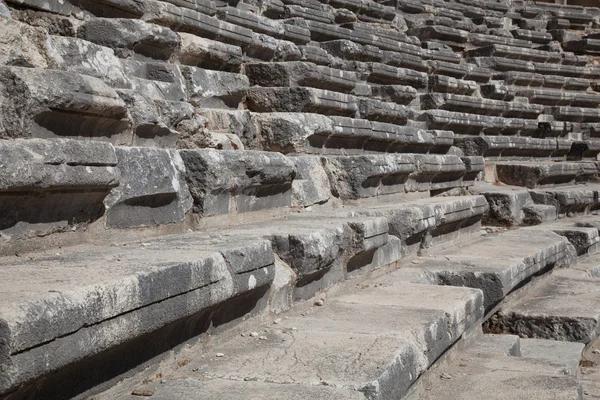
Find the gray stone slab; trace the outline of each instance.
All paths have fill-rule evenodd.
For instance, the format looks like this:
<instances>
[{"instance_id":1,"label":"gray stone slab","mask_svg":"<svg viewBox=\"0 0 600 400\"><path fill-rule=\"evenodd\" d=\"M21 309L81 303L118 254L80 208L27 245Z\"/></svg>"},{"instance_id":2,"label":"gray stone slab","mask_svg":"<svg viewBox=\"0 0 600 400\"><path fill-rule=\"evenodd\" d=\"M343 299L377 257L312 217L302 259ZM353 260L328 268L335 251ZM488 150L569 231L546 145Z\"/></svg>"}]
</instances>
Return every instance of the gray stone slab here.
<instances>
[{"instance_id":1,"label":"gray stone slab","mask_svg":"<svg viewBox=\"0 0 600 400\"><path fill-rule=\"evenodd\" d=\"M302 400L308 397L317 400L364 400L364 396L361 392L331 387L294 384L285 385L255 381L241 381L222 379L210 379L191 377L171 380L161 383L155 383L137 386L134 390L139 393L147 392L152 393L152 398L156 400L236 400L242 398L256 400L260 399L269 400L287 399L292 400ZM138 395L129 395L122 398L124 400L140 400Z\"/></svg>"},{"instance_id":2,"label":"gray stone slab","mask_svg":"<svg viewBox=\"0 0 600 400\"><path fill-rule=\"evenodd\" d=\"M488 325L505 332L512 333L525 337L587 343L595 339L599 332L599 327L597 278L577 278L558 276L553 276L538 287L533 288L514 304L503 308L489 320Z\"/></svg>"},{"instance_id":3,"label":"gray stone slab","mask_svg":"<svg viewBox=\"0 0 600 400\"><path fill-rule=\"evenodd\" d=\"M287 62L285 63L249 63L245 64L245 73L249 77L251 85L256 85L270 87L276 87L281 86L286 87L305 86L335 91L345 93L350 93L355 87L358 81L357 73L335 69L304 62Z\"/></svg>"},{"instance_id":4,"label":"gray stone slab","mask_svg":"<svg viewBox=\"0 0 600 400\"><path fill-rule=\"evenodd\" d=\"M498 236L488 237L448 250L444 250L433 255L421 258L417 264L411 264L410 268L417 268L433 282L440 284L478 288L484 292L486 310L490 309L497 304L508 294L531 276L542 270L559 266L569 265L575 257L575 253L566 240L555 233L529 229L508 231Z\"/></svg>"},{"instance_id":5,"label":"gray stone slab","mask_svg":"<svg viewBox=\"0 0 600 400\"><path fill-rule=\"evenodd\" d=\"M41 376L155 330L175 321L198 313L237 294L245 293L269 285L273 278L273 254L268 242L244 238L233 241L216 241L208 235L167 236L159 240L122 246L75 248L62 254L53 251L31 255L27 260L16 257L3 258L3 297L0 307L3 324L9 328L4 331L2 358L3 370L8 371L3 377L0 391L4 392ZM243 259L235 252L247 254ZM47 354L53 354L52 360L47 360ZM56 281L56 273L64 278Z\"/></svg>"},{"instance_id":6,"label":"gray stone slab","mask_svg":"<svg viewBox=\"0 0 600 400\"><path fill-rule=\"evenodd\" d=\"M475 305L476 293L452 288L436 288L437 297L444 300L445 306L440 307L431 303L414 307L409 304L398 307L404 296L425 290L431 294L430 287L419 285L406 285L397 289L398 297L389 295L389 288L385 288L384 298L397 298L384 304L376 294L377 290L364 289L358 298L367 300L355 302L353 297L345 297L329 302L303 316L293 316L268 329L263 340L248 336L235 338L231 342L214 349L225 356L208 360L194 360L177 373L185 375L196 369L208 377L278 383L282 385L297 384L321 385L360 391L375 399L400 397L408 387L427 367L435 357L430 351L439 353L446 347L449 340L455 340L454 335L463 331L447 332L447 318L452 318L452 324L460 321L455 320L465 316L459 313ZM462 318L463 330L470 325ZM445 313L450 310L454 311L450 317Z\"/></svg>"},{"instance_id":7,"label":"gray stone slab","mask_svg":"<svg viewBox=\"0 0 600 400\"><path fill-rule=\"evenodd\" d=\"M495 162L495 169L498 180L509 185L523 186L532 189L541 186L563 184L572 184L578 181L583 181L592 180L597 174L597 168L593 163L579 162L544 163L520 162Z\"/></svg>"},{"instance_id":8,"label":"gray stone slab","mask_svg":"<svg viewBox=\"0 0 600 400\"><path fill-rule=\"evenodd\" d=\"M113 146L107 143L59 139L19 139L0 143L3 167L0 173L0 202L2 206L0 230L7 240L40 235L80 228L98 219L105 210L102 202L112 189L120 184L120 172L117 166L117 160Z\"/></svg>"},{"instance_id":9,"label":"gray stone slab","mask_svg":"<svg viewBox=\"0 0 600 400\"><path fill-rule=\"evenodd\" d=\"M283 155L278 153L268 152L224 150L220 151L209 149L204 150L184 150L180 151L186 170L186 179L191 193L194 200L193 211L204 216L227 214L233 212L240 213L270 208L287 207L291 205L292 182L296 174L294 164Z\"/></svg>"},{"instance_id":10,"label":"gray stone slab","mask_svg":"<svg viewBox=\"0 0 600 400\"><path fill-rule=\"evenodd\" d=\"M249 82L247 77L239 74L217 71L208 70L187 66L183 66L181 71L185 79L186 89L190 103L197 107L212 108L231 108L235 109L239 108L240 103L244 101L246 94L249 89Z\"/></svg>"},{"instance_id":11,"label":"gray stone slab","mask_svg":"<svg viewBox=\"0 0 600 400\"><path fill-rule=\"evenodd\" d=\"M487 398L496 400L526 397L532 399L581 399L581 386L577 377L565 374L559 366L553 365L547 361L507 356L483 354L479 356L463 356L440 374L440 378L433 378L431 387L421 393L418 399L427 400L453 398L469 400L481 398L483 392Z\"/></svg>"},{"instance_id":12,"label":"gray stone slab","mask_svg":"<svg viewBox=\"0 0 600 400\"><path fill-rule=\"evenodd\" d=\"M329 115L354 116L358 111L357 97L350 95L326 90L303 87L286 88L288 87L274 88L252 87L248 93L248 106L251 111L260 112L311 112Z\"/></svg>"},{"instance_id":13,"label":"gray stone slab","mask_svg":"<svg viewBox=\"0 0 600 400\"><path fill-rule=\"evenodd\" d=\"M203 68L221 70L219 71L239 72L242 61L242 49L238 46L230 45L213 40L199 37L195 35L181 32L179 35L181 42L181 47L177 53L177 57L182 64L194 66Z\"/></svg>"},{"instance_id":14,"label":"gray stone slab","mask_svg":"<svg viewBox=\"0 0 600 400\"><path fill-rule=\"evenodd\" d=\"M109 137L122 134L129 128L129 122L125 119L127 111L125 104L113 89L109 88L102 80L89 76L55 70L48 70L18 67L5 67L0 70L0 96L4 105L1 111L3 123L0 129L0 136L4 138L25 137ZM23 114L23 118L17 117Z\"/></svg>"},{"instance_id":15,"label":"gray stone slab","mask_svg":"<svg viewBox=\"0 0 600 400\"><path fill-rule=\"evenodd\" d=\"M122 58L128 56L130 51L154 58L166 60L176 51L178 50L181 44L179 36L169 28L147 23L141 20L109 18L94 18L86 21L79 27L77 32L79 37L94 43L114 49Z\"/></svg>"},{"instance_id":16,"label":"gray stone slab","mask_svg":"<svg viewBox=\"0 0 600 400\"><path fill-rule=\"evenodd\" d=\"M179 154L173 150L151 149L138 147L136 148L117 148L116 152L118 161L117 165L121 172L121 185L113 190L104 202L107 208L106 223L108 227L120 228L142 226L149 226L181 222L192 205L192 199L185 180L185 166Z\"/></svg>"}]
</instances>

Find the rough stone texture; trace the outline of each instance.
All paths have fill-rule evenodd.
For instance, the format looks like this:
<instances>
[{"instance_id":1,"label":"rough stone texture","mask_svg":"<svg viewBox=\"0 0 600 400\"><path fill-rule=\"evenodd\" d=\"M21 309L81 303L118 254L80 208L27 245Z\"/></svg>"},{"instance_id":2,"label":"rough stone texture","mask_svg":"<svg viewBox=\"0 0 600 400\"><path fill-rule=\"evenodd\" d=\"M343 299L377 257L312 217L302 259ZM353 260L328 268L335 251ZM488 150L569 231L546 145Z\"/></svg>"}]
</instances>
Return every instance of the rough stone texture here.
<instances>
[{"instance_id":1,"label":"rough stone texture","mask_svg":"<svg viewBox=\"0 0 600 400\"><path fill-rule=\"evenodd\" d=\"M7 294L0 297L0 380L6 389L25 383L10 398L87 398L189 339L204 339L191 364L231 368L226 379L182 375L161 387L153 377L139 388L165 397L201 389L213 397L226 390L231 397L404 398L411 384L426 381L430 364L459 341L466 349L484 311L490 311L532 278L552 271L552 279L587 280L600 275L592 260L570 269L555 269L575 262L575 252L588 257L599 248L597 227L575 227L564 218L586 219L600 207L600 188L597 184L600 129L599 9L568 4L495 1L251 0L60 0L0 0L0 153L4 153L0 271ZM504 380L474 363L471 379L439 392L443 399L489 396L567 398L577 386L548 372L555 366L573 371L573 355L558 344L555 351L568 361L520 358ZM257 365L273 376L299 378L293 386L235 376L240 361L229 356L201 359L221 337L213 337L265 309L259 321L274 321L266 341L252 341L245 369ZM310 316L273 319L271 313L295 312L297 300L326 305ZM511 339L495 339L494 363L504 363L518 345ZM15 314L34 332L28 343L11 348L21 339ZM191 229L208 231L156 241L157 236ZM578 294L561 289L561 301L569 305ZM534 318L528 322L532 331L549 325ZM339 287L351 301L331 300ZM294 338L293 325L300 323L297 342L270 341ZM91 244L82 251L65 247L72 242ZM447 293L478 293L469 299ZM29 254L35 249L48 251L43 257ZM594 305L592 293L580 301ZM479 287L480 292L448 285ZM26 300L12 301L15 291ZM478 348L492 351L488 341Z\"/></svg>"},{"instance_id":2,"label":"rough stone texture","mask_svg":"<svg viewBox=\"0 0 600 400\"><path fill-rule=\"evenodd\" d=\"M327 202L331 196L331 189L327 175L321 164L320 158L316 156L301 156L290 159L295 165L297 173L296 177L292 183L292 206L302 206L306 207L316 204L321 204Z\"/></svg>"},{"instance_id":3,"label":"rough stone texture","mask_svg":"<svg viewBox=\"0 0 600 400\"><path fill-rule=\"evenodd\" d=\"M112 191L105 201L107 219L106 223L108 227L120 228L159 225L183 221L186 213L192 207L192 199L185 180L185 166L179 154L173 150L151 149L139 148L117 148L116 152L119 168L121 172L121 185Z\"/></svg>"},{"instance_id":4,"label":"rough stone texture","mask_svg":"<svg viewBox=\"0 0 600 400\"><path fill-rule=\"evenodd\" d=\"M134 338L158 329L181 318L188 317L237 294L245 293L269 285L273 278L273 256L268 242L247 239L236 243L216 242L205 236L193 235L166 237L156 241L95 249L74 250L66 254L42 253L25 260L15 257L3 259L3 296L0 305L0 314L7 330L3 331L2 375L0 393L28 383L45 374ZM54 277L59 270L64 278L58 283ZM54 354L51 360L47 360L47 354Z\"/></svg>"},{"instance_id":5,"label":"rough stone texture","mask_svg":"<svg viewBox=\"0 0 600 400\"><path fill-rule=\"evenodd\" d=\"M203 150L182 150L180 153L186 167L186 179L194 202L193 211L205 216L224 214L235 212L241 213L269 208L286 207L291 205L292 182L297 174L293 163L281 154L274 153Z\"/></svg>"},{"instance_id":6,"label":"rough stone texture","mask_svg":"<svg viewBox=\"0 0 600 400\"><path fill-rule=\"evenodd\" d=\"M0 199L2 203L1 224L2 236L6 239L48 234L77 228L95 220L103 215L104 209L102 202L112 189L120 184L120 172L117 166L117 159L113 145L99 142L85 142L61 139L45 140L39 139L0 141L2 165L0 176Z\"/></svg>"},{"instance_id":7,"label":"rough stone texture","mask_svg":"<svg viewBox=\"0 0 600 400\"><path fill-rule=\"evenodd\" d=\"M446 397L466 399L478 399L483 392L490 399L516 398L523 396L533 399L581 399L581 384L575 375L581 352L581 347L578 353L569 350L572 344L564 344L548 341L539 341L540 346L546 345L553 352L563 352L564 357L559 360L533 350L531 345L525 340L522 344L525 352L520 355L501 354L503 344L489 345L461 353L458 358L431 380L431 385L416 398L424 400L442 399ZM476 346L482 339L476 338ZM484 340L490 335L484 335Z\"/></svg>"},{"instance_id":8,"label":"rough stone texture","mask_svg":"<svg viewBox=\"0 0 600 400\"><path fill-rule=\"evenodd\" d=\"M99 79L88 76L59 71L16 67L0 68L0 110L2 117L0 128L0 138L29 137L65 137L100 138L123 134L127 131L130 123L125 119L127 111L125 104L116 92Z\"/></svg>"}]
</instances>

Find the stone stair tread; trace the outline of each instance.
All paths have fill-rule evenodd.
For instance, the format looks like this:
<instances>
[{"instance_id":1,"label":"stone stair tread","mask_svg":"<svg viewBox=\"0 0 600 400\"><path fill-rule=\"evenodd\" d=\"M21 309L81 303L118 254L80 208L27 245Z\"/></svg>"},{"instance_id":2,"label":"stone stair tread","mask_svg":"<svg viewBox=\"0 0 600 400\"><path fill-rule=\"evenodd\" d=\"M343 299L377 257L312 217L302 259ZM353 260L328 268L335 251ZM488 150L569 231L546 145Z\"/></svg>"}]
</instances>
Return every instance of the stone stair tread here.
<instances>
[{"instance_id":1,"label":"stone stair tread","mask_svg":"<svg viewBox=\"0 0 600 400\"><path fill-rule=\"evenodd\" d=\"M213 378L267 382L334 386L341 389L362 391L374 398L391 398L402 395L411 383L435 360L436 356L454 341L481 316L481 295L479 291L461 288L437 287L407 283L399 285L370 287L360 290L360 294L336 296L319 307L314 307L300 315L292 315L267 329L263 339L247 336L238 337L213 349L215 353L223 353L224 357L207 359L195 359L175 373L181 377L198 370L208 378ZM419 294L432 299L426 303L416 301ZM452 327L449 335L448 324Z\"/></svg>"},{"instance_id":2,"label":"stone stair tread","mask_svg":"<svg viewBox=\"0 0 600 400\"><path fill-rule=\"evenodd\" d=\"M533 275L545 269L565 264L574 256L568 246L568 242L562 237L552 232L533 229L508 230L497 235L489 235L452 248L438 251L435 255L420 257L415 262L407 266L406 274L418 280L428 280L433 283L478 288L484 292L486 310L490 310L516 288Z\"/></svg>"},{"instance_id":3,"label":"stone stair tread","mask_svg":"<svg viewBox=\"0 0 600 400\"><path fill-rule=\"evenodd\" d=\"M539 285L532 288L510 304L503 306L499 312L487 322L490 327L527 337L586 343L595 339L600 331L600 314L598 310L600 302L599 278L579 276L581 277L562 276L561 271L557 271Z\"/></svg>"},{"instance_id":4,"label":"stone stair tread","mask_svg":"<svg viewBox=\"0 0 600 400\"><path fill-rule=\"evenodd\" d=\"M453 398L469 400L481 398L481 394L485 393L486 398L493 399L531 398L536 399L580 399L581 385L575 371L569 369L578 365L581 349L578 354L569 353L569 363L562 359L558 362L541 358L505 355L494 352L484 352L477 353L469 351L458 355L456 360L431 382L431 387L427 387L418 395L411 397L415 399L428 400ZM550 345L561 346L559 342L550 341Z\"/></svg>"},{"instance_id":5,"label":"stone stair tread","mask_svg":"<svg viewBox=\"0 0 600 400\"><path fill-rule=\"evenodd\" d=\"M154 382L143 385L139 385L131 392L138 393L152 393L152 399L157 400L237 400L241 398L272 400L302 400L308 398L318 400L364 400L365 396L361 392L325 386L314 386L298 384L286 384L270 383L255 381L240 381L224 379L209 379L193 377L177 379L162 379L163 382ZM139 400L141 396L137 395L126 395L119 398L121 400Z\"/></svg>"}]
</instances>

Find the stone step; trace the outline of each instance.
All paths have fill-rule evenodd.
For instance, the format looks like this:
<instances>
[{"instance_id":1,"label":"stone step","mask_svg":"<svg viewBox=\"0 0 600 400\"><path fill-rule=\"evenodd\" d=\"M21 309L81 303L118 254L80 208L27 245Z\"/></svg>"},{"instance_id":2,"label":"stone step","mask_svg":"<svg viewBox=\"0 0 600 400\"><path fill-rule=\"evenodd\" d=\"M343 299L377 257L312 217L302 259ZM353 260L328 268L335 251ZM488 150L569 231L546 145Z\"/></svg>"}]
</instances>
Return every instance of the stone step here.
<instances>
[{"instance_id":1,"label":"stone step","mask_svg":"<svg viewBox=\"0 0 600 400\"><path fill-rule=\"evenodd\" d=\"M562 76L552 75L543 75L538 73L507 71L505 74L505 82L510 85L521 86L518 88L514 88L514 90L524 90L525 88L542 87L569 90L575 90L584 91L590 86L590 82L588 79L576 78L570 78Z\"/></svg>"},{"instance_id":2,"label":"stone step","mask_svg":"<svg viewBox=\"0 0 600 400\"><path fill-rule=\"evenodd\" d=\"M256 85L267 87L293 87L304 86L346 93L351 93L356 86L359 80L356 73L316 65L316 64L304 62L278 62L274 63L249 63L245 64L245 72L248 77L252 86Z\"/></svg>"},{"instance_id":3,"label":"stone step","mask_svg":"<svg viewBox=\"0 0 600 400\"><path fill-rule=\"evenodd\" d=\"M512 333L525 337L577 342L586 344L596 339L600 333L600 317L597 310L600 299L598 292L598 278L591 276L584 271L571 271L567 269L563 271L556 271L547 279L537 286L530 289L517 299L500 309L498 313L491 317L486 324L486 328L498 332ZM588 261L598 263L597 255L593 255Z\"/></svg>"},{"instance_id":4,"label":"stone step","mask_svg":"<svg viewBox=\"0 0 600 400\"><path fill-rule=\"evenodd\" d=\"M439 109L458 112L477 114L492 116L515 117L533 119L537 118L544 110L543 106L521 102L506 102L499 100L494 100L454 94L446 94L436 93L421 96L421 110L434 109Z\"/></svg>"},{"instance_id":5,"label":"stone step","mask_svg":"<svg viewBox=\"0 0 600 400\"><path fill-rule=\"evenodd\" d=\"M170 385L179 386L191 381L202 387L218 385L226 389L218 398L229 398L230 388L241 384L274 383L291 391L297 396L306 395L305 386L315 391L319 388L334 388L352 397L352 392L375 399L387 399L400 398L412 384L440 354L474 325L481 316L481 295L477 290L409 284L394 281L375 287L370 287L334 297L319 307L312 308L302 314L293 312L276 325L267 328L259 338L248 336L238 337L211 350L224 356L207 359L195 358L173 374ZM156 384L140 384L137 390L163 390ZM203 375L202 381L198 381L198 372Z\"/></svg>"},{"instance_id":6,"label":"stone step","mask_svg":"<svg viewBox=\"0 0 600 400\"><path fill-rule=\"evenodd\" d=\"M328 90L310 88L306 87L252 87L248 92L248 107L251 111L258 112L291 112L318 113L326 115L355 116L358 112L358 98L354 96Z\"/></svg>"},{"instance_id":7,"label":"stone step","mask_svg":"<svg viewBox=\"0 0 600 400\"><path fill-rule=\"evenodd\" d=\"M0 314L6 325L3 370L8 371L2 381L1 393L15 391L42 391L50 398L73 395L123 373L150 358L160 355L176 342L185 340L206 332L205 324L211 320L215 328L246 313L255 314L267 307L266 293L273 284L269 310L276 313L289 309L293 301L309 298L349 276L394 264L418 249L413 238L402 234L403 225L412 227L412 218L420 218L419 235L434 237L437 245L450 244L460 233L465 240L480 232L478 222L487 205L482 197L435 198L383 207L348 209L342 211L292 215L286 218L210 231L170 236L143 242L131 242L109 246L82 246L16 256L0 258L5 296L0 301ZM117 371L93 365L112 365L110 350L118 346L128 358ZM82 362L94 369L93 379L76 379ZM36 380L49 374L68 380L69 385L57 385L50 377L41 384ZM453 318L457 331L452 341L456 340L468 322ZM150 351L137 351L147 340L157 341ZM411 296L401 288L402 301L406 303ZM49 352L55 354L50 363L42 361ZM276 285L272 282L279 274L283 275ZM447 321L439 325L446 332ZM394 234L387 234L392 226Z\"/></svg>"},{"instance_id":8,"label":"stone step","mask_svg":"<svg viewBox=\"0 0 600 400\"><path fill-rule=\"evenodd\" d=\"M533 136L539 131L538 121L516 118L510 118L498 117L443 110L428 110L421 113L419 120L426 121L430 129L450 130L464 134L476 134L483 133L487 135L510 135Z\"/></svg>"},{"instance_id":9,"label":"stone step","mask_svg":"<svg viewBox=\"0 0 600 400\"><path fill-rule=\"evenodd\" d=\"M530 189L553 185L564 185L573 184L576 182L589 181L595 179L598 173L597 166L592 162L526 162L514 161L508 162L498 161L493 163L493 169L489 169L491 176L485 180L491 181L492 177L508 185L523 186Z\"/></svg>"},{"instance_id":10,"label":"stone step","mask_svg":"<svg viewBox=\"0 0 600 400\"><path fill-rule=\"evenodd\" d=\"M430 92L447 93L454 93L462 95L471 95L478 89L478 85L475 81L458 79L442 75L434 75L429 77L428 89Z\"/></svg>"},{"instance_id":11,"label":"stone step","mask_svg":"<svg viewBox=\"0 0 600 400\"><path fill-rule=\"evenodd\" d=\"M532 89L528 90L517 90L516 95L528 98L531 103L552 106L564 106L583 107L596 108L600 103L600 94L593 94L563 91L555 90Z\"/></svg>"},{"instance_id":12,"label":"stone step","mask_svg":"<svg viewBox=\"0 0 600 400\"><path fill-rule=\"evenodd\" d=\"M551 63L561 63L563 57L561 53L557 53L539 50L508 46L509 45L493 44L488 46L482 47L465 52L467 57L496 57L521 60L533 61Z\"/></svg>"},{"instance_id":13,"label":"stone step","mask_svg":"<svg viewBox=\"0 0 600 400\"><path fill-rule=\"evenodd\" d=\"M412 400L433 400L451 398L470 400L480 398L481 393L486 393L486 397L493 399L518 398L571 399L581 399L581 383L577 375L578 367L584 345L578 344L536 339L521 339L517 336L509 335L483 335L474 339L470 347L458 353L455 360L439 370L439 374L429 380L420 391L416 391L408 398Z\"/></svg>"},{"instance_id":14,"label":"stone step","mask_svg":"<svg viewBox=\"0 0 600 400\"><path fill-rule=\"evenodd\" d=\"M463 182L462 178L466 173L466 166L458 156L450 155L391 154L384 155L328 156L324 159L324 167L329 176L334 196L344 199L355 199L375 197L384 195L426 191L434 191L465 186L472 182Z\"/></svg>"},{"instance_id":15,"label":"stone step","mask_svg":"<svg viewBox=\"0 0 600 400\"><path fill-rule=\"evenodd\" d=\"M546 139L541 139L528 137L514 136L462 136L454 138L454 145L460 148L466 156L483 156L487 159L504 159L514 157L532 158L533 157L564 157L571 149L573 142L569 140L552 138Z\"/></svg>"},{"instance_id":16,"label":"stone step","mask_svg":"<svg viewBox=\"0 0 600 400\"><path fill-rule=\"evenodd\" d=\"M416 262L406 266L403 271L409 280L415 282L469 287L481 289L484 294L484 304L488 313L508 295L538 273L553 268L569 265L577 255L566 239L555 233L535 228L524 228L517 230L507 231L468 242L457 247L436 252L434 255L419 257Z\"/></svg>"},{"instance_id":17,"label":"stone step","mask_svg":"<svg viewBox=\"0 0 600 400\"><path fill-rule=\"evenodd\" d=\"M358 154L383 152L392 153L446 153L453 143L454 134L450 131L439 131L422 129L411 126L405 126L353 118L301 113L253 113L250 118L252 129L256 130L259 144L261 150L274 150L287 154Z\"/></svg>"}]
</instances>

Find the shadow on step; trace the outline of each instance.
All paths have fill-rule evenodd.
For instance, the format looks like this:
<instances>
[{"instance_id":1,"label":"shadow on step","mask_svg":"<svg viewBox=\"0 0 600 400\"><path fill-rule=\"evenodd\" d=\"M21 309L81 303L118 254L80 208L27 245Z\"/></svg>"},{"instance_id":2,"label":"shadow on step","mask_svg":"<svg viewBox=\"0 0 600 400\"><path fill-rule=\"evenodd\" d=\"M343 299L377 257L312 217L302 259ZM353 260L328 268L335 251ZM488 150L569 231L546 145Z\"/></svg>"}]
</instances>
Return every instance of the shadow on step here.
<instances>
[{"instance_id":1,"label":"shadow on step","mask_svg":"<svg viewBox=\"0 0 600 400\"><path fill-rule=\"evenodd\" d=\"M217 333L237 322L241 317L256 313L265 307L268 296L269 287L265 286L246 294L235 297L213 307L165 326L157 330L124 343L107 351L82 360L24 385L15 392L0 396L0 400L25 400L42 399L47 400L82 399L115 385L117 381L125 378L156 362L166 353L177 348L186 342L207 333Z\"/></svg>"}]
</instances>

